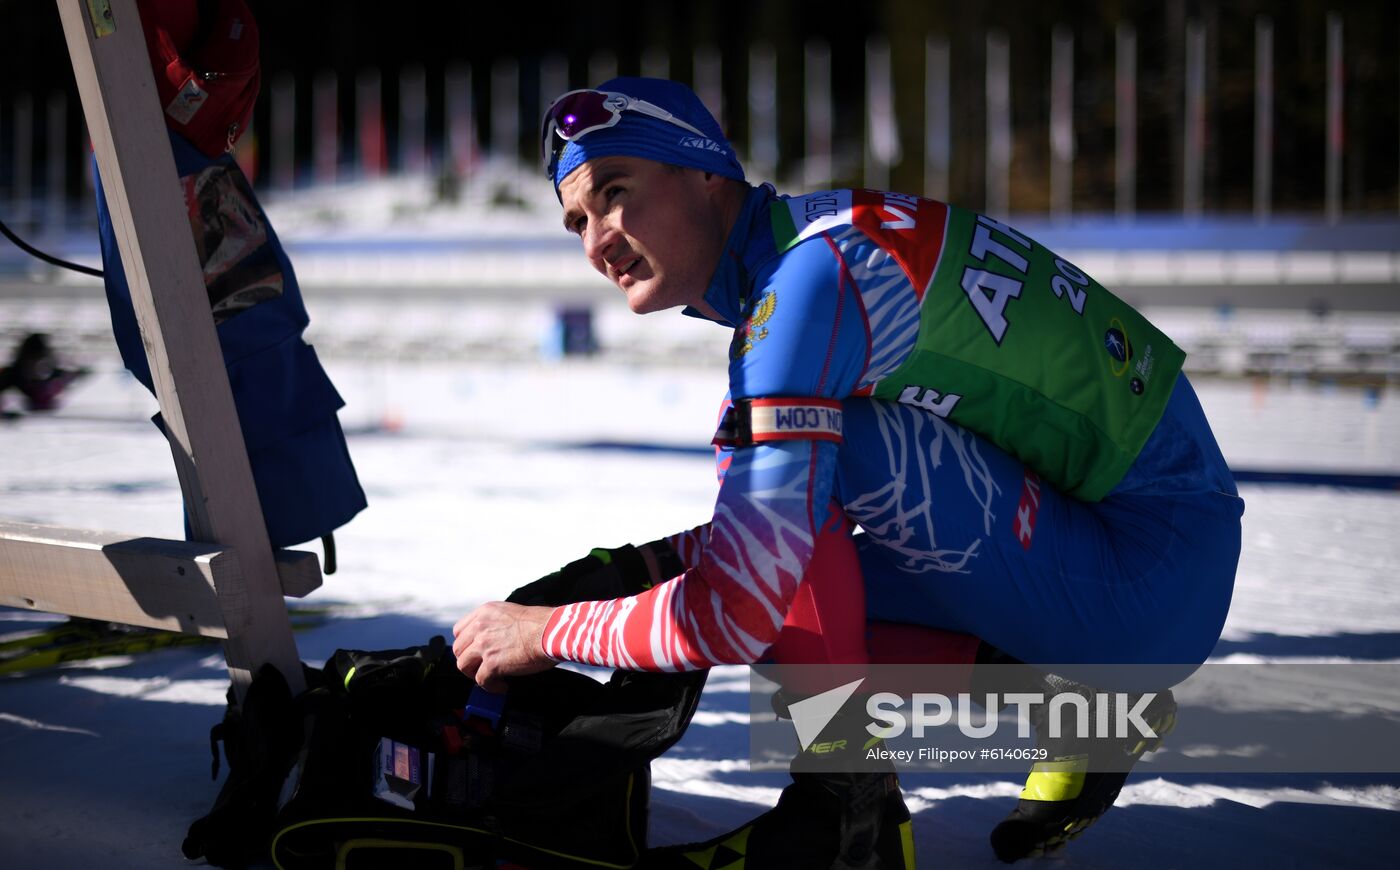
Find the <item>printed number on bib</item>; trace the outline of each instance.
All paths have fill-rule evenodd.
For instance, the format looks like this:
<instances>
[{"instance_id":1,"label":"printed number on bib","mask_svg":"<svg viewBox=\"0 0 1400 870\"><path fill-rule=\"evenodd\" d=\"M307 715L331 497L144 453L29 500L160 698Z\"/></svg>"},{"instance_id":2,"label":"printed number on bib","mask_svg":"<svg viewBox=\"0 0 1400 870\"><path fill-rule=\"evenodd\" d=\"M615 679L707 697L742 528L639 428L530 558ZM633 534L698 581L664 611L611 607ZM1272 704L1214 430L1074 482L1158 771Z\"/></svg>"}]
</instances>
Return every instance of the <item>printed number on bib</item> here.
<instances>
[{"instance_id":1,"label":"printed number on bib","mask_svg":"<svg viewBox=\"0 0 1400 870\"><path fill-rule=\"evenodd\" d=\"M1020 297L1030 270L1029 255L1034 247L1030 240L1007 225L983 215L978 215L968 251L969 256L988 266L993 258L1018 275L1012 276L986 268L965 267L961 279L961 287L990 335L1000 346L1009 327L1006 311L1009 302ZM1056 257L1054 262L1058 273L1051 280L1051 290L1057 298L1065 298L1077 316L1083 314L1090 279L1086 274L1065 260Z\"/></svg>"},{"instance_id":2,"label":"printed number on bib","mask_svg":"<svg viewBox=\"0 0 1400 870\"><path fill-rule=\"evenodd\" d=\"M1071 305L1076 314L1082 315L1086 296L1084 288L1088 286L1089 280L1088 276L1077 268L1063 259L1057 258L1055 262L1056 267L1060 274L1052 278L1051 287L1057 298L1063 298L1064 294L1068 292Z\"/></svg>"}]
</instances>

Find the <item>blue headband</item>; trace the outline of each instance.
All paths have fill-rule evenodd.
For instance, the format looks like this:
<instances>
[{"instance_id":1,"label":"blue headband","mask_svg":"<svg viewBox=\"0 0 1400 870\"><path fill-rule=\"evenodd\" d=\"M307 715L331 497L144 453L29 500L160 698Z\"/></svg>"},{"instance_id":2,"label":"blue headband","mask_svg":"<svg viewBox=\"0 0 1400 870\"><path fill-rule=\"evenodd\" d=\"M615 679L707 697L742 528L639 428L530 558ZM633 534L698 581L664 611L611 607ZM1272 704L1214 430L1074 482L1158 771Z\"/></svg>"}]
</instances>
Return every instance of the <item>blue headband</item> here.
<instances>
[{"instance_id":1,"label":"blue headband","mask_svg":"<svg viewBox=\"0 0 1400 870\"><path fill-rule=\"evenodd\" d=\"M604 82L597 90L617 92L655 104L707 135L699 137L671 123L633 111L624 111L615 125L588 133L568 143L560 155L553 180L557 195L560 183L584 162L607 156L633 156L673 165L698 169L740 181L745 179L744 171L718 123L691 89L680 83L664 79L621 77Z\"/></svg>"}]
</instances>

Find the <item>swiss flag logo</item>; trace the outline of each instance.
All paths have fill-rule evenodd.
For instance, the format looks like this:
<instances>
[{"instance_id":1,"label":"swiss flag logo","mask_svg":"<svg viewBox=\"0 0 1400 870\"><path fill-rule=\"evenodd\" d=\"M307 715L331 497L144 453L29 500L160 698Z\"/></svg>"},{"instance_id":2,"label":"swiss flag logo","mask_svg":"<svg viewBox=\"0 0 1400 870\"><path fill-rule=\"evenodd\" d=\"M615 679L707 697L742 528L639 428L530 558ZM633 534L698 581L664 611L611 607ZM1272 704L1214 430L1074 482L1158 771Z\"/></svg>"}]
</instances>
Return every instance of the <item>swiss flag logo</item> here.
<instances>
[{"instance_id":1,"label":"swiss flag logo","mask_svg":"<svg viewBox=\"0 0 1400 870\"><path fill-rule=\"evenodd\" d=\"M1023 488L1014 523L1014 531L1024 550L1029 550L1031 546L1041 498L1041 479L1035 472L1028 468L1024 472Z\"/></svg>"}]
</instances>

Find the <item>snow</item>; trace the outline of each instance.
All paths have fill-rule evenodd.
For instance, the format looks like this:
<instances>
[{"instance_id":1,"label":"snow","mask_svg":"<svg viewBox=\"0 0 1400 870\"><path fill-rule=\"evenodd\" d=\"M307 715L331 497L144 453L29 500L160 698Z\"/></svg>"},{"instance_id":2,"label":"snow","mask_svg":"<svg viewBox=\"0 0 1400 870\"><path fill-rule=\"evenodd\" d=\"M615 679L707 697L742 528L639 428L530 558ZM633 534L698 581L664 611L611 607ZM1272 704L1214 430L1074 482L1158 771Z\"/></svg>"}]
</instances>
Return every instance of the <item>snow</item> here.
<instances>
[{"instance_id":1,"label":"snow","mask_svg":"<svg viewBox=\"0 0 1400 870\"><path fill-rule=\"evenodd\" d=\"M723 387L724 332L672 314L638 318L594 290L596 328L607 353L593 360L546 359L554 302L536 295L461 298L418 291L410 299L348 289L307 291L314 322L309 334L348 405L340 415L371 507L337 534L340 568L304 605L333 607L333 618L296 634L302 659L318 665L339 648L379 649L423 643L468 610L597 547L646 540L708 520L715 496L714 467L704 454ZM208 778L208 729L221 715L227 683L217 645L199 645L92 661L0 681L0 868L151 868L184 866L178 847L190 822L208 810L219 786ZM1400 493L1293 486L1245 486L1244 546L1232 609L1217 655L1221 661L1400 661ZM1400 774L1152 774L1141 770L1126 786L1115 808L1055 861L1055 866L1089 868L1385 865L1400 814ZM78 295L60 300L0 298L0 324L59 327L94 369L55 414L0 421L0 515L7 519L180 538L179 490L167 448L149 421L155 403L122 369L109 345L101 298ZM1400 472L1400 394L1274 381L1200 381L1197 387L1229 461L1237 467ZM652 842L698 840L731 828L774 804L787 775L747 769L748 672L722 667L711 675L699 712L682 742L653 766ZM1014 803L1021 784L1004 775L919 773L903 778L922 866L998 867L985 838ZM272 217L286 238L306 241L339 228L349 244L428 238L436 220L409 225L382 217L396 209L350 190L298 197L300 210L274 204ZM57 618L0 608L0 635L41 627ZM1220 330L1213 314L1172 310L1170 332ZM526 214L491 223L501 238L532 238L540 221ZM1239 316L1238 328L1287 329ZM657 444L670 450L614 449L625 444ZM1383 341L1396 332L1391 320L1376 326Z\"/></svg>"},{"instance_id":2,"label":"snow","mask_svg":"<svg viewBox=\"0 0 1400 870\"><path fill-rule=\"evenodd\" d=\"M703 452L617 450L585 446L602 442L650 442L681 447L705 443L724 378L714 366L673 366L636 378L616 361L408 362L330 357L326 367L349 403L341 415L371 507L337 535L341 568L305 604L339 603L336 618L296 635L303 659L318 664L338 648L386 648L424 642L469 609L598 546L648 539L706 520L715 495L713 468ZM207 729L220 716L226 684L216 646L194 646L101 660L0 682L0 798L9 810L0 821L0 867L84 867L99 857L110 868L179 866L178 845L189 822L206 811L218 787L207 779ZM1246 487L1245 548L1221 652L1233 660L1400 660L1400 537L1400 494L1307 487ZM1202 774L1133 777L1115 809L1055 861L1072 867L1279 866L1356 865L1383 862L1400 807L1400 775ZM5 518L179 537L178 488L166 448L147 420L154 402L108 357L59 412L0 424L0 498ZM1230 461L1396 471L1400 402L1389 392L1374 401L1348 390L1206 382L1198 387ZM772 805L786 780L784 773L747 771L747 680L743 668L717 670L685 740L654 765L653 841L681 841L716 834ZM922 859L944 867L995 866L985 835L1013 804L1020 784L1002 775L920 773L904 777ZM44 625L39 615L0 610L0 634Z\"/></svg>"}]
</instances>

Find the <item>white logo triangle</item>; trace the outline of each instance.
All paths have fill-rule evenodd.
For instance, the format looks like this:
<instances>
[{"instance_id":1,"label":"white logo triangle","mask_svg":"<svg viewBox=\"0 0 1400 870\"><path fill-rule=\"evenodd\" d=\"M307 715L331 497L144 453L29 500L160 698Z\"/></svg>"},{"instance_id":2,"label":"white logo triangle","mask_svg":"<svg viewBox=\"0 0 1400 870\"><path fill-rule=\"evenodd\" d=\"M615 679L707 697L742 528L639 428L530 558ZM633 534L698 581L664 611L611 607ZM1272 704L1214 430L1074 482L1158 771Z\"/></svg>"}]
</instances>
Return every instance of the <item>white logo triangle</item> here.
<instances>
[{"instance_id":1,"label":"white logo triangle","mask_svg":"<svg viewBox=\"0 0 1400 870\"><path fill-rule=\"evenodd\" d=\"M863 682L864 677L849 683L826 691L801 701L790 704L789 708L801 748L805 750L811 745Z\"/></svg>"}]
</instances>

